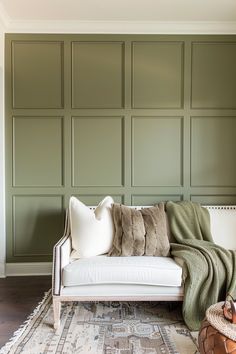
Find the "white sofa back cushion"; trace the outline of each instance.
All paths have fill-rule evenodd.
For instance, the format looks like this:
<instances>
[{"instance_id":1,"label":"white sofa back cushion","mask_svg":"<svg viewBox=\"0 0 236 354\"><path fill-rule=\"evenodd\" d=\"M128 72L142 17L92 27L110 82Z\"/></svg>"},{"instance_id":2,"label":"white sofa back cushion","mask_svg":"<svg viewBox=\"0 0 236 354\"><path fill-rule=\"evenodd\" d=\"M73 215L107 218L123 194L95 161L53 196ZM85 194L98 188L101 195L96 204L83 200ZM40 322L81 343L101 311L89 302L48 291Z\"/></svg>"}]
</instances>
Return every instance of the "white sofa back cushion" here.
<instances>
[{"instance_id":1,"label":"white sofa back cushion","mask_svg":"<svg viewBox=\"0 0 236 354\"><path fill-rule=\"evenodd\" d=\"M211 229L212 236L215 243L227 249L236 250L236 206L225 206L227 207L221 206L223 207L207 207L210 215Z\"/></svg>"},{"instance_id":2,"label":"white sofa back cushion","mask_svg":"<svg viewBox=\"0 0 236 354\"><path fill-rule=\"evenodd\" d=\"M105 197L99 204L94 211L85 205L75 197L71 196L69 204L69 217L73 251L70 258L83 258L95 256L107 253L111 248L114 235L114 229L111 211L111 207L114 202L110 196Z\"/></svg>"}]
</instances>

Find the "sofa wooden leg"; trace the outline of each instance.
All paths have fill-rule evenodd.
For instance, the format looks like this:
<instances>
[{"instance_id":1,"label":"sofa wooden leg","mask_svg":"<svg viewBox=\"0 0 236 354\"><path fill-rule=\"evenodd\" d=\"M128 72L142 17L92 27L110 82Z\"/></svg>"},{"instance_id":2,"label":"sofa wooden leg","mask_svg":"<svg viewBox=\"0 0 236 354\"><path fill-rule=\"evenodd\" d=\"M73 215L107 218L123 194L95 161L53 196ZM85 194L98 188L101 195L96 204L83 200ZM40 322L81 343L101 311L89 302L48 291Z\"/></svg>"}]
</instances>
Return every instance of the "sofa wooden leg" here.
<instances>
[{"instance_id":1,"label":"sofa wooden leg","mask_svg":"<svg viewBox=\"0 0 236 354\"><path fill-rule=\"evenodd\" d=\"M61 301L58 299L54 297L53 300L53 304L54 320L54 329L57 330L60 326L60 321L61 305Z\"/></svg>"}]
</instances>

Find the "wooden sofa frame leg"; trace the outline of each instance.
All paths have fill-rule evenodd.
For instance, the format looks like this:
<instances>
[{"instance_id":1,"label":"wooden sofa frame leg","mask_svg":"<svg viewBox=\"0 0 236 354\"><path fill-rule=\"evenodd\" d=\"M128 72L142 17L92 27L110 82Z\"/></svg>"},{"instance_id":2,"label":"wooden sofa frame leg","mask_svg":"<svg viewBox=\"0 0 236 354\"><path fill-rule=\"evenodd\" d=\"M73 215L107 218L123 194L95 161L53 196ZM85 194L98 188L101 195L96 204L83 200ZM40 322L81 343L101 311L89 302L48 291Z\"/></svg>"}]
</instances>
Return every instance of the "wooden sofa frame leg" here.
<instances>
[{"instance_id":1,"label":"wooden sofa frame leg","mask_svg":"<svg viewBox=\"0 0 236 354\"><path fill-rule=\"evenodd\" d=\"M61 307L61 303L60 299L58 299L55 297L53 297L53 304L54 320L54 329L57 330L60 326L60 321Z\"/></svg>"}]
</instances>

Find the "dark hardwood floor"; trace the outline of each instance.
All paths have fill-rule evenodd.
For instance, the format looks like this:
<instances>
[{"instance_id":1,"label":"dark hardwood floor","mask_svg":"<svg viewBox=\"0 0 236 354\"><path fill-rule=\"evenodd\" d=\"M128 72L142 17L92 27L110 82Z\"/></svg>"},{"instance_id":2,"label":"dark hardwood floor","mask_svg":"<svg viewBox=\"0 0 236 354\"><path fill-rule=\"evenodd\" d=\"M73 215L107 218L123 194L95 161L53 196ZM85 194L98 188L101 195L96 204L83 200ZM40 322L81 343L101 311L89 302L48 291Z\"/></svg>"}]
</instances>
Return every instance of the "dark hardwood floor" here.
<instances>
[{"instance_id":1,"label":"dark hardwood floor","mask_svg":"<svg viewBox=\"0 0 236 354\"><path fill-rule=\"evenodd\" d=\"M28 276L26 277L14 277L0 278L0 348L4 345L18 328L32 312L37 305L42 300L45 291L48 291L51 287L51 276Z\"/></svg>"}]
</instances>

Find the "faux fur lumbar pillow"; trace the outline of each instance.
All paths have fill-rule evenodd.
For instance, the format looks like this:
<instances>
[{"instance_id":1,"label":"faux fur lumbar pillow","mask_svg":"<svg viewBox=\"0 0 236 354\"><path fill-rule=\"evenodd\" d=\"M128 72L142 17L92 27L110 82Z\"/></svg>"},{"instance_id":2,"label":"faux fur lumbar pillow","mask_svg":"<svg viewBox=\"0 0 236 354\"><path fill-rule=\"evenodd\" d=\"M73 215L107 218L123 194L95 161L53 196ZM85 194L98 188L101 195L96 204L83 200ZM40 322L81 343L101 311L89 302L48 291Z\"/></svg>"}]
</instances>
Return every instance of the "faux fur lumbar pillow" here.
<instances>
[{"instance_id":1,"label":"faux fur lumbar pillow","mask_svg":"<svg viewBox=\"0 0 236 354\"><path fill-rule=\"evenodd\" d=\"M113 204L112 209L112 213L115 230L115 234L112 247L109 253L109 256L168 256L169 254L170 247L167 230L166 218L164 208L164 203L160 203L157 205L152 207L139 210L133 209L123 205L117 204Z\"/></svg>"},{"instance_id":2,"label":"faux fur lumbar pillow","mask_svg":"<svg viewBox=\"0 0 236 354\"><path fill-rule=\"evenodd\" d=\"M71 256L73 258L83 258L95 256L107 253L111 248L114 235L114 227L111 212L111 207L114 202L112 198L108 196L102 200L94 211L85 205L75 197L71 196L69 204L69 214L72 244L73 250Z\"/></svg>"}]
</instances>

